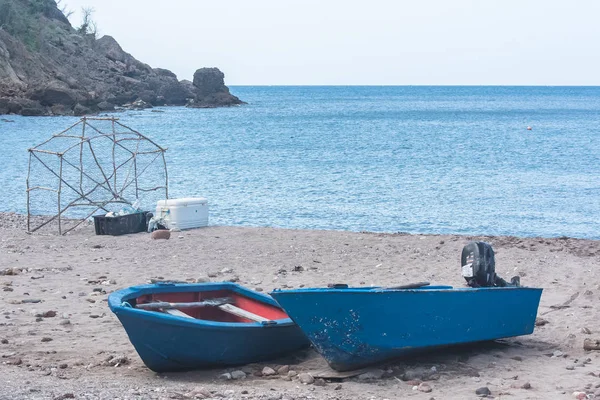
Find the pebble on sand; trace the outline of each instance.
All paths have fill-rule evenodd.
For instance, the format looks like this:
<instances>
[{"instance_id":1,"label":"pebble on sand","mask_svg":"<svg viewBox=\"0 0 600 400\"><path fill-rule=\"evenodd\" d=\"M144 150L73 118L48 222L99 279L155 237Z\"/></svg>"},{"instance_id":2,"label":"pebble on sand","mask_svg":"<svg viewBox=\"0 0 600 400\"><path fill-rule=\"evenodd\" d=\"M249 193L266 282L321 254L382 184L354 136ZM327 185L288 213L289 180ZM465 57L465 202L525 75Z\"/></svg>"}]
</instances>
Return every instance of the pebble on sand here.
<instances>
[{"instance_id":1,"label":"pebble on sand","mask_svg":"<svg viewBox=\"0 0 600 400\"><path fill-rule=\"evenodd\" d=\"M236 371L232 371L231 374L232 379L236 380L241 379L245 379L246 377L246 373L240 370L234 370Z\"/></svg>"},{"instance_id":2,"label":"pebble on sand","mask_svg":"<svg viewBox=\"0 0 600 400\"><path fill-rule=\"evenodd\" d=\"M262 371L262 375L265 376L269 376L276 375L277 373L275 370L269 367L264 367Z\"/></svg>"},{"instance_id":3,"label":"pebble on sand","mask_svg":"<svg viewBox=\"0 0 600 400\"><path fill-rule=\"evenodd\" d=\"M358 376L359 381L360 380L366 380L381 379L384 374L384 371L380 369L376 369L364 373Z\"/></svg>"},{"instance_id":4,"label":"pebble on sand","mask_svg":"<svg viewBox=\"0 0 600 400\"><path fill-rule=\"evenodd\" d=\"M64 394L54 398L53 400L59 400L74 399L75 397L76 396L72 393L66 393Z\"/></svg>"},{"instance_id":5,"label":"pebble on sand","mask_svg":"<svg viewBox=\"0 0 600 400\"><path fill-rule=\"evenodd\" d=\"M429 384L425 383L422 383L418 385L418 390L425 393L430 393L432 390L431 386Z\"/></svg>"},{"instance_id":6,"label":"pebble on sand","mask_svg":"<svg viewBox=\"0 0 600 400\"><path fill-rule=\"evenodd\" d=\"M537 317L535 321L535 326L543 326L549 323L549 321L545 319Z\"/></svg>"},{"instance_id":7,"label":"pebble on sand","mask_svg":"<svg viewBox=\"0 0 600 400\"><path fill-rule=\"evenodd\" d=\"M489 388L487 387L481 387L477 389L476 388L475 394L479 395L480 396L487 396L491 395L491 392Z\"/></svg>"},{"instance_id":8,"label":"pebble on sand","mask_svg":"<svg viewBox=\"0 0 600 400\"><path fill-rule=\"evenodd\" d=\"M109 355L105 360L104 364L116 367L118 367L121 365L129 364L129 360L127 356L123 355Z\"/></svg>"},{"instance_id":9,"label":"pebble on sand","mask_svg":"<svg viewBox=\"0 0 600 400\"><path fill-rule=\"evenodd\" d=\"M171 235L171 233L169 230L161 229L160 230L156 230L151 233L151 238L154 239L169 239Z\"/></svg>"},{"instance_id":10,"label":"pebble on sand","mask_svg":"<svg viewBox=\"0 0 600 400\"><path fill-rule=\"evenodd\" d=\"M231 373L226 372L218 376L219 379L224 380L231 380L232 378L232 377Z\"/></svg>"},{"instance_id":11,"label":"pebble on sand","mask_svg":"<svg viewBox=\"0 0 600 400\"><path fill-rule=\"evenodd\" d=\"M197 399L201 399L208 398L212 397L212 393L207 389L203 387L198 387L196 388L195 388L191 391L186 394L185 393L186 398Z\"/></svg>"},{"instance_id":12,"label":"pebble on sand","mask_svg":"<svg viewBox=\"0 0 600 400\"><path fill-rule=\"evenodd\" d=\"M277 369L277 373L280 375L287 375L290 370L289 365L283 365Z\"/></svg>"},{"instance_id":13,"label":"pebble on sand","mask_svg":"<svg viewBox=\"0 0 600 400\"><path fill-rule=\"evenodd\" d=\"M310 384L314 383L315 379L314 378L311 374L307 373L302 373L298 375L298 377L299 381L304 384Z\"/></svg>"},{"instance_id":14,"label":"pebble on sand","mask_svg":"<svg viewBox=\"0 0 600 400\"><path fill-rule=\"evenodd\" d=\"M45 318L55 317L57 314L57 312L52 310L44 312L41 316Z\"/></svg>"},{"instance_id":15,"label":"pebble on sand","mask_svg":"<svg viewBox=\"0 0 600 400\"><path fill-rule=\"evenodd\" d=\"M583 346L584 350L589 350L587 351L594 350L600 350L600 339L596 339L586 338L584 341Z\"/></svg>"}]
</instances>

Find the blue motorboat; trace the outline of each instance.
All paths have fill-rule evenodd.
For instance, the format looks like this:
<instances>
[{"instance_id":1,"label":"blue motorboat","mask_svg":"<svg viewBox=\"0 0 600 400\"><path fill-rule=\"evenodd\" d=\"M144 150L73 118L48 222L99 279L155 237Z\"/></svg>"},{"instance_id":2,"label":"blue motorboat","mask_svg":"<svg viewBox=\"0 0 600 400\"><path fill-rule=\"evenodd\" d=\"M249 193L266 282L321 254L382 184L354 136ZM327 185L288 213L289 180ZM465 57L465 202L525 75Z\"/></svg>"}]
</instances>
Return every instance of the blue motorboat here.
<instances>
[{"instance_id":1,"label":"blue motorboat","mask_svg":"<svg viewBox=\"0 0 600 400\"><path fill-rule=\"evenodd\" d=\"M462 264L463 275L470 287L430 286L427 282L395 288L369 287L352 288L345 285L336 285L326 288L313 288L290 290L276 290L270 293L311 341L315 348L334 370L346 371L399 357L416 351L450 345L492 340L530 334L533 332L542 289L521 287L517 276L509 283L495 275L493 253L490 246L478 242L463 251Z\"/></svg>"},{"instance_id":2,"label":"blue motorboat","mask_svg":"<svg viewBox=\"0 0 600 400\"><path fill-rule=\"evenodd\" d=\"M147 367L156 372L176 371L239 365L273 359L310 345L308 340L298 327L271 297L231 282L190 284L166 283L136 286L116 291L110 295L108 301L111 311L118 317L137 352Z\"/></svg>"},{"instance_id":3,"label":"blue motorboat","mask_svg":"<svg viewBox=\"0 0 600 400\"><path fill-rule=\"evenodd\" d=\"M531 334L534 329L536 315L542 289L515 287L493 288L453 288L449 286L425 286L411 289L363 288L322 288L273 291L271 294L308 337L316 349L333 369L340 371L350 370L401 356L419 349L496 339Z\"/></svg>"}]
</instances>

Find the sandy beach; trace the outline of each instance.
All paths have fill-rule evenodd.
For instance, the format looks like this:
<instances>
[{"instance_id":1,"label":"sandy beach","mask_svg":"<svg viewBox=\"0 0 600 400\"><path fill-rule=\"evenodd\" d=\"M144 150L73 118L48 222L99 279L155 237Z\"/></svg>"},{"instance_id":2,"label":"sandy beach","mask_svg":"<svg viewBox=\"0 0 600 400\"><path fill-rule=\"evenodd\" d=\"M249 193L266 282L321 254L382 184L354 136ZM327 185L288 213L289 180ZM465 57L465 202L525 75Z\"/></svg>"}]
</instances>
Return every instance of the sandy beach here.
<instances>
[{"instance_id":1,"label":"sandy beach","mask_svg":"<svg viewBox=\"0 0 600 400\"><path fill-rule=\"evenodd\" d=\"M583 350L583 340L600 338L600 322L598 318L600 241L559 238L473 237L449 235L382 234L215 226L173 233L170 240L153 240L145 233L116 237L95 235L92 225L83 226L62 237L53 232L26 234L24 216L0 213L0 372L3 378L0 387L0 399L177 399L200 398L231 399L477 399L476 390L487 386L493 398L522 399L576 398L573 392L586 392L589 398L600 397L600 352ZM373 367L375 379L363 376L339 380L320 380L308 385L282 375L260 376L264 367L276 369L287 364L292 371L311 373L326 365L312 349L270 362L234 368L180 373L157 374L144 367L118 320L107 307L107 297L112 291L157 279L197 281L233 281L267 293L275 288L322 287L332 282L359 286L404 284L419 281L458 286L466 285L460 274L460 251L470 240L485 240L495 248L497 274L507 279L518 274L523 285L544 288L538 315L538 325L532 335L481 345L447 349ZM220 379L220 374L237 369L246 372L246 379L231 380ZM431 391L425 392L415 388L423 380Z\"/></svg>"}]
</instances>

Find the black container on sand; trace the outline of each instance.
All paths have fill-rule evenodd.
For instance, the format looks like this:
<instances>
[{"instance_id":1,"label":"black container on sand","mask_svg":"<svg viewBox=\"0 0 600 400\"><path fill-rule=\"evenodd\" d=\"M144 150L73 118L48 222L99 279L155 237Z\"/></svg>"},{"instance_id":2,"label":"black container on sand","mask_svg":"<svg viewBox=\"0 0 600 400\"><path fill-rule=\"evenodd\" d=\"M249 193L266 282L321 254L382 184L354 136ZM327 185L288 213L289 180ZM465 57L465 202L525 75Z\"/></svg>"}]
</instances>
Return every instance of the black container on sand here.
<instances>
[{"instance_id":1,"label":"black container on sand","mask_svg":"<svg viewBox=\"0 0 600 400\"><path fill-rule=\"evenodd\" d=\"M94 216L93 215L96 235L111 235L115 236L132 233L145 232L147 231L148 223L149 219L152 218L153 214L144 210L143 212L129 214L120 216L108 217L102 215Z\"/></svg>"}]
</instances>

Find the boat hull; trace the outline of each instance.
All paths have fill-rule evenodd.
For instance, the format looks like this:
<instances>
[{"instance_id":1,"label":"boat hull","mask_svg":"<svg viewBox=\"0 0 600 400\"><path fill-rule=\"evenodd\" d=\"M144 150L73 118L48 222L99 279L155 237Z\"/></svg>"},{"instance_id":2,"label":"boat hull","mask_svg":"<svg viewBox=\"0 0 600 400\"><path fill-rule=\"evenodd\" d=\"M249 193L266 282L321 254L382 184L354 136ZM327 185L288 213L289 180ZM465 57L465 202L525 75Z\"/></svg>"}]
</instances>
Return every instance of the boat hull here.
<instances>
[{"instance_id":1,"label":"boat hull","mask_svg":"<svg viewBox=\"0 0 600 400\"><path fill-rule=\"evenodd\" d=\"M528 288L474 288L428 287L416 289L400 290L375 288L323 289L310 289L275 291L271 294L309 338L315 348L327 361L333 369L344 371L395 358L424 349L531 334L533 332L542 289Z\"/></svg>"},{"instance_id":2,"label":"boat hull","mask_svg":"<svg viewBox=\"0 0 600 400\"><path fill-rule=\"evenodd\" d=\"M277 306L273 299L268 296L246 289L239 285L231 283L209 283L205 284L146 285L129 288L114 293L109 296L109 306L121 322L132 344L147 367L156 372L178 371L239 365L276 358L305 347L310 344L299 328L289 318L279 319L267 324L256 322L220 322L180 317L131 307L125 302L143 295L161 293L215 291L228 290L267 304Z\"/></svg>"}]
</instances>

